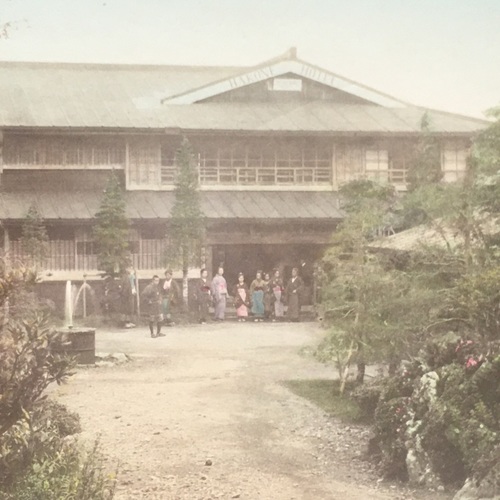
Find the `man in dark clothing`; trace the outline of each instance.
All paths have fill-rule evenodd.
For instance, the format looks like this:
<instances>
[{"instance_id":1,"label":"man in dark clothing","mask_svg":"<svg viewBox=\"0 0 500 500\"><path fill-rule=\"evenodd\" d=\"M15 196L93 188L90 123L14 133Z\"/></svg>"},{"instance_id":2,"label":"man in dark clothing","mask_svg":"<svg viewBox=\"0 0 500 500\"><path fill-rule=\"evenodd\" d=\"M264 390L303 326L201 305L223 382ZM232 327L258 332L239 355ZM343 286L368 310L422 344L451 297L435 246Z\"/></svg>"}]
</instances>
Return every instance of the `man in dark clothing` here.
<instances>
[{"instance_id":1,"label":"man in dark clothing","mask_svg":"<svg viewBox=\"0 0 500 500\"><path fill-rule=\"evenodd\" d=\"M209 307L212 301L210 285L207 278L208 276L208 272L205 268L200 271L200 278L197 283L195 292L198 311L199 322L202 324L206 323L209 316Z\"/></svg>"},{"instance_id":2,"label":"man in dark clothing","mask_svg":"<svg viewBox=\"0 0 500 500\"><path fill-rule=\"evenodd\" d=\"M125 328L129 328L136 327L132 320L135 313L136 307L137 294L135 274L133 267L131 266L126 269L121 278L119 285L120 305L122 317L122 323Z\"/></svg>"},{"instance_id":3,"label":"man in dark clothing","mask_svg":"<svg viewBox=\"0 0 500 500\"><path fill-rule=\"evenodd\" d=\"M292 276L288 282L285 291L285 297L288 308L287 311L287 320L294 322L298 322L300 318L301 305L303 288L304 286L302 278L298 274L298 268L292 268Z\"/></svg>"},{"instance_id":4,"label":"man in dark clothing","mask_svg":"<svg viewBox=\"0 0 500 500\"><path fill-rule=\"evenodd\" d=\"M151 283L146 286L142 293L142 298L145 312L149 315L149 327L152 338L166 336L160 332L163 319L162 310L162 295L160 285L160 278L156 274L152 279ZM156 335L155 332L155 325L156 327Z\"/></svg>"}]
</instances>

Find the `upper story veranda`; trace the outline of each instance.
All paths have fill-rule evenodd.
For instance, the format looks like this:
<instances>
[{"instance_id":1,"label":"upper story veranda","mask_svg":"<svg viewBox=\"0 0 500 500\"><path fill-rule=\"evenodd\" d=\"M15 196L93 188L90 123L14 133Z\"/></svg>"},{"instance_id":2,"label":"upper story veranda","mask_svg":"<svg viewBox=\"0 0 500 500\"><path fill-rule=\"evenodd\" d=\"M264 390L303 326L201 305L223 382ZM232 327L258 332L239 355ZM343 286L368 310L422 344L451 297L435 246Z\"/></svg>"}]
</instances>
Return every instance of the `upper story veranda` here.
<instances>
[{"instance_id":1,"label":"upper story veranda","mask_svg":"<svg viewBox=\"0 0 500 500\"><path fill-rule=\"evenodd\" d=\"M259 136L252 135L200 134L190 136L198 169L199 185L202 190L221 189L236 190L254 189L285 190L336 190L338 186L351 180L366 178L394 184L398 189L404 189L408 172L413 162L418 139L414 137L380 137L275 135ZM61 134L5 133L3 139L3 169L6 175L22 178L28 175L35 179L43 172L54 171L74 181L77 189L82 172L123 170L128 190L171 190L174 186L176 169L175 154L181 141L180 135L154 134L140 135L118 134ZM441 138L441 164L445 181L456 181L465 171L470 139L462 137Z\"/></svg>"}]
</instances>

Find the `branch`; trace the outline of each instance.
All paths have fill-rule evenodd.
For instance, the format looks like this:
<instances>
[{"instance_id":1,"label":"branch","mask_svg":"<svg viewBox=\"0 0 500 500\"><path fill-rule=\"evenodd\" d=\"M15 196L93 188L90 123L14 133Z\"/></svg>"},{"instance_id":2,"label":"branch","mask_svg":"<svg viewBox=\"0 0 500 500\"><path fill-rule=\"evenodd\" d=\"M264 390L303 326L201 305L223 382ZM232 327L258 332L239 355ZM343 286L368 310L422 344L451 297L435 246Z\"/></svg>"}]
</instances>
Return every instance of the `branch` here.
<instances>
[{"instance_id":1,"label":"branch","mask_svg":"<svg viewBox=\"0 0 500 500\"><path fill-rule=\"evenodd\" d=\"M469 321L462 318L448 318L436 322L431 324L424 328L424 331L428 331L432 328L439 325L447 323L456 321L465 323L469 326L471 326L471 325Z\"/></svg>"}]
</instances>

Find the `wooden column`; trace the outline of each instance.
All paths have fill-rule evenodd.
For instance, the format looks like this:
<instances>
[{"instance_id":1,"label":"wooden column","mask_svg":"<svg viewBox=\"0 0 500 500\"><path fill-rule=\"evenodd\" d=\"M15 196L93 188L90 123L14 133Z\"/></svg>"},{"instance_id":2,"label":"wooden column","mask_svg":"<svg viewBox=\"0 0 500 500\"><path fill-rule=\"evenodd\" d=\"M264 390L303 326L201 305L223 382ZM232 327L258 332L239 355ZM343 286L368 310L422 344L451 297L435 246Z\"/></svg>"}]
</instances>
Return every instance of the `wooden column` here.
<instances>
[{"instance_id":1,"label":"wooden column","mask_svg":"<svg viewBox=\"0 0 500 500\"><path fill-rule=\"evenodd\" d=\"M0 185L2 184L3 164L3 143L4 137L3 132L0 128Z\"/></svg>"},{"instance_id":2,"label":"wooden column","mask_svg":"<svg viewBox=\"0 0 500 500\"><path fill-rule=\"evenodd\" d=\"M213 246L211 245L205 245L205 268L207 269L208 275L209 276L213 276ZM202 266L203 268L203 264L202 262Z\"/></svg>"},{"instance_id":3,"label":"wooden column","mask_svg":"<svg viewBox=\"0 0 500 500\"><path fill-rule=\"evenodd\" d=\"M4 234L3 236L4 240L3 244L4 248L5 262L7 266L10 264L10 241L8 229L5 225L3 228L4 230Z\"/></svg>"}]
</instances>

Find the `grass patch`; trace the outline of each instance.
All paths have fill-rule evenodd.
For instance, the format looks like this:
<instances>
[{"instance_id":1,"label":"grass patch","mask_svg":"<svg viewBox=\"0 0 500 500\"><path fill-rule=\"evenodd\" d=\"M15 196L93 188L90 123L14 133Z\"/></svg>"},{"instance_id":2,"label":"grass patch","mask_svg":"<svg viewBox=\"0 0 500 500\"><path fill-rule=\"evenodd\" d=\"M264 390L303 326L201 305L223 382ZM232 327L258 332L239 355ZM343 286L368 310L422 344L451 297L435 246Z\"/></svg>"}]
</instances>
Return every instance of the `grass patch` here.
<instances>
[{"instance_id":1,"label":"grass patch","mask_svg":"<svg viewBox=\"0 0 500 500\"><path fill-rule=\"evenodd\" d=\"M354 384L348 384L344 396L339 393L340 383L338 380L319 379L301 379L299 380L288 380L283 382L283 385L293 392L293 393L310 401L327 413L338 418L345 423L357 423L362 420L361 412L359 407L356 402L349 398L349 391L354 388Z\"/></svg>"}]
</instances>

